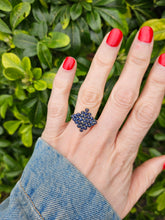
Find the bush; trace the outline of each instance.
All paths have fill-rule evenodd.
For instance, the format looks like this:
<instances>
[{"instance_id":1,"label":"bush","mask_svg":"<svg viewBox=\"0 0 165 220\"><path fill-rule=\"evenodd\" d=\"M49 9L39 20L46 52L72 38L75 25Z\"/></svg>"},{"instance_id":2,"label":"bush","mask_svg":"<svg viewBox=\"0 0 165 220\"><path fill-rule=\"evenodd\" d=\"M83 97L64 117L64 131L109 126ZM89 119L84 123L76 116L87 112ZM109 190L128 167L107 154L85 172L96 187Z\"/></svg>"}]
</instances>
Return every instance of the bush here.
<instances>
[{"instance_id":1,"label":"bush","mask_svg":"<svg viewBox=\"0 0 165 220\"><path fill-rule=\"evenodd\" d=\"M0 129L0 189L1 201L7 197L13 187L20 177L23 170L33 151L35 142L40 135L45 125L46 120L47 104L51 89L53 80L61 63L66 56L74 56L78 63L78 67L70 95L69 102L67 121L69 121L75 107L78 91L88 71L93 56L102 40L104 35L112 28L120 28L124 34L124 38L118 57L108 78L106 83L103 100L96 118L98 118L114 85L120 74L126 59L131 44L135 35L140 27L146 25L150 25L154 30L154 38L155 42L150 64L147 72L143 79L142 88L145 82L146 77L156 57L165 51L165 11L163 7L165 4L164 0L148 0L144 1L140 0L73 0L16 0L0 0L0 55L1 59L0 70L0 120L1 124ZM124 219L161 219L165 214L165 180L162 173L157 179L155 184L144 195L131 211L131 213ZM137 166L146 160L152 157L164 154L165 134L165 99L159 116L145 138L141 145L135 164Z\"/></svg>"}]
</instances>

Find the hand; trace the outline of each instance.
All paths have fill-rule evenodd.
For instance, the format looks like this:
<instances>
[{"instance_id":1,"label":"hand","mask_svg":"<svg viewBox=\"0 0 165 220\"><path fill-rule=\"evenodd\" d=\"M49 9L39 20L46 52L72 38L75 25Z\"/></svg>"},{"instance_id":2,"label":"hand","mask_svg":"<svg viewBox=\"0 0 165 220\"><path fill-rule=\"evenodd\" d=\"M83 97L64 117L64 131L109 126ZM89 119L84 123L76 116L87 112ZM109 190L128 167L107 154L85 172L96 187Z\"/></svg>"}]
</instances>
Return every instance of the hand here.
<instances>
[{"instance_id":1,"label":"hand","mask_svg":"<svg viewBox=\"0 0 165 220\"><path fill-rule=\"evenodd\" d=\"M142 80L149 63L153 45L153 30L149 27L143 27L137 34L129 52L125 65L119 78L111 93L107 102L96 124L81 133L72 119L69 123L65 123L68 107L68 100L74 77L76 70L76 61L71 57L67 58L63 63L56 74L50 99L48 105L47 123L41 137L44 140L58 151L80 170L106 198L121 218L125 217L137 201L146 190L154 181L158 174L162 171L165 160L165 156L157 157L149 160L134 170L133 169L133 164L137 155L139 146L150 127L157 117L160 111L161 105L165 92L165 54L161 55L155 62L149 75L145 87L139 97L139 90ZM122 39L122 33L119 29L114 29L106 35L96 53L86 78L79 91L74 113L84 111L87 107L95 118L103 97L104 87L109 73L115 61ZM128 114L131 111L121 130L120 128Z\"/></svg>"}]
</instances>

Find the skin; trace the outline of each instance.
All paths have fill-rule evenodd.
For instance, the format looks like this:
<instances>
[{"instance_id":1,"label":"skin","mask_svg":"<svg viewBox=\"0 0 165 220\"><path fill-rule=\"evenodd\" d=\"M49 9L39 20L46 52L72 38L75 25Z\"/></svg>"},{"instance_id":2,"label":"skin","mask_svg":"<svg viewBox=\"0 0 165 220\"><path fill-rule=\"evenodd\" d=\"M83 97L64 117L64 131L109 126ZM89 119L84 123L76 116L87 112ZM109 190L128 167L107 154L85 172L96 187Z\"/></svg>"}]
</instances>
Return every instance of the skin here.
<instances>
[{"instance_id":1,"label":"skin","mask_svg":"<svg viewBox=\"0 0 165 220\"><path fill-rule=\"evenodd\" d=\"M139 89L144 75L149 64L153 45L153 39L151 43L145 43L138 40L138 32L130 49L124 68L110 95L96 125L82 132L80 132L73 121L65 123L68 107L68 100L74 77L76 70L76 62L72 70L66 70L61 66L58 71L54 80L53 87L49 101L48 106L47 122L41 138L63 155L83 173L103 195L121 218L125 217L138 200L153 182L161 171L165 162L165 156L156 157L149 160L133 170L133 165L141 142L160 112L161 104L165 94L165 67L159 64L157 59L151 70L144 88L139 97ZM114 63L121 44L117 47L112 47L106 44L107 34L103 40L94 57L85 80L80 88L74 114L88 108L95 118L103 97L104 87L109 73ZM121 130L120 128L124 121L130 111L131 111Z\"/></svg>"}]
</instances>

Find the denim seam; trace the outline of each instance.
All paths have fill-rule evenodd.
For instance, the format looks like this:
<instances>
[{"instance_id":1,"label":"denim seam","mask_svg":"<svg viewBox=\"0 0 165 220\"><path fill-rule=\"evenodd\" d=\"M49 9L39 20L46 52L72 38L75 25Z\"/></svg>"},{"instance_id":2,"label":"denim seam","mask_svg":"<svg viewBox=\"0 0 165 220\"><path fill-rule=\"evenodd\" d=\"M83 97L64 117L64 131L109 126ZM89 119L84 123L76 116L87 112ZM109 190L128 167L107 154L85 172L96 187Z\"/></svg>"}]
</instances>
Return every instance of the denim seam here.
<instances>
[{"instance_id":1,"label":"denim seam","mask_svg":"<svg viewBox=\"0 0 165 220\"><path fill-rule=\"evenodd\" d=\"M30 201L33 207L38 214L41 218L43 220L44 220L44 219L38 210L35 206L32 200L28 194L26 192L21 183L20 181L20 186L23 191Z\"/></svg>"}]
</instances>

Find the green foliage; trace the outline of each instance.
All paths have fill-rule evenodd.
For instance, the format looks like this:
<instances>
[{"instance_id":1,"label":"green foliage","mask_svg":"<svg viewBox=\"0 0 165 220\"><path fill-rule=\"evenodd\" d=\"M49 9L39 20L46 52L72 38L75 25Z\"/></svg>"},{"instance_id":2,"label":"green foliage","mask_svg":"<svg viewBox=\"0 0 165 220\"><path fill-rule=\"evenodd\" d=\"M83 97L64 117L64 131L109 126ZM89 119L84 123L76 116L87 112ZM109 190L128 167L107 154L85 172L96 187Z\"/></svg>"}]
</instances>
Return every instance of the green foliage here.
<instances>
[{"instance_id":1,"label":"green foliage","mask_svg":"<svg viewBox=\"0 0 165 220\"><path fill-rule=\"evenodd\" d=\"M0 70L0 171L0 193L2 200L8 195L20 176L33 151L34 146L37 139L41 134L46 122L47 105L52 87L53 80L59 67L66 56L74 56L78 63L76 74L70 95L67 119L68 122L75 107L78 91L87 73L93 56L106 33L113 28L120 28L125 36L116 61L108 77L104 92L104 97L97 116L98 118L101 113L112 89L120 74L124 64L130 47L135 35L140 27L146 25L150 25L154 30L154 36L155 42L150 64L152 64L158 56L165 51L165 19L164 0L145 0L47 0L0 0ZM124 219L147 219L151 220L160 219L165 215L165 183L164 176L162 173L157 179L155 184L150 188L131 211L131 213ZM141 146L135 164L136 167L149 158L164 154L165 136L165 98L158 118L148 133ZM143 82L143 86L146 79L145 75ZM152 65L149 66L148 71L149 71Z\"/></svg>"}]
</instances>

